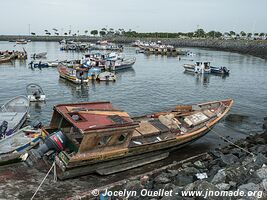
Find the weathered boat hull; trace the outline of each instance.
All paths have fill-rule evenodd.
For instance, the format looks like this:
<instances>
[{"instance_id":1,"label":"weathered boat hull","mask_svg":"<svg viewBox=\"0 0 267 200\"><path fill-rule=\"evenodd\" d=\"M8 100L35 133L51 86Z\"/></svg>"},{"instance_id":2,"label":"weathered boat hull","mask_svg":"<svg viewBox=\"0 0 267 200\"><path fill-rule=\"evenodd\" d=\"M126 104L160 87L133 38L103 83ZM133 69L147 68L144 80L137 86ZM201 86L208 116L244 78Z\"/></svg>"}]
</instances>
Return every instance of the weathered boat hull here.
<instances>
[{"instance_id":1,"label":"weathered boat hull","mask_svg":"<svg viewBox=\"0 0 267 200\"><path fill-rule=\"evenodd\" d=\"M127 156L113 160L102 162L76 167L70 168L66 168L63 170L58 166L62 166L62 162L58 158L56 161L57 165L57 175L59 179L63 180L92 173L97 173L101 175L107 175L131 169L162 160L168 157L170 152L184 147L192 143L207 134L210 131L208 130L188 141L180 142L176 141L172 141L172 143L164 144L156 149L155 147L149 147L150 150L144 149L132 149ZM145 153L138 153L140 152L147 152Z\"/></svg>"}]
</instances>

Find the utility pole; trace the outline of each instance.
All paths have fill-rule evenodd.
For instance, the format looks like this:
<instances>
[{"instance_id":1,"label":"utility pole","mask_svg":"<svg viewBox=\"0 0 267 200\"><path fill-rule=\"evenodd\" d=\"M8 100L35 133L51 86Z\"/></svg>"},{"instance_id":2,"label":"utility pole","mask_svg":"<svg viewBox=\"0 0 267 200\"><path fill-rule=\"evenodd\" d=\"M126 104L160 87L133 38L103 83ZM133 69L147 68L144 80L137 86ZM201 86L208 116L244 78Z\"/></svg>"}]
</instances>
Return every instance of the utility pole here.
<instances>
[{"instance_id":1,"label":"utility pole","mask_svg":"<svg viewBox=\"0 0 267 200\"><path fill-rule=\"evenodd\" d=\"M31 34L31 28L29 23L28 25L28 30L30 36Z\"/></svg>"}]
</instances>

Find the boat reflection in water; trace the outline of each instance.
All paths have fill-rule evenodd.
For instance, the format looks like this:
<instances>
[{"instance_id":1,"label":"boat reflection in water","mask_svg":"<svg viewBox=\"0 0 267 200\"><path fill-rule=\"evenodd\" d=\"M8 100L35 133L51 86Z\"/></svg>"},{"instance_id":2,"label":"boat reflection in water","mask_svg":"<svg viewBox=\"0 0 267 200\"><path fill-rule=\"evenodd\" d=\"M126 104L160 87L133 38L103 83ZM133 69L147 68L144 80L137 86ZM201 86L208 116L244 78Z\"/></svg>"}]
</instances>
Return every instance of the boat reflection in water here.
<instances>
[{"instance_id":1,"label":"boat reflection in water","mask_svg":"<svg viewBox=\"0 0 267 200\"><path fill-rule=\"evenodd\" d=\"M70 90L71 88L71 92L72 96L76 97L77 98L88 98L89 96L89 85L87 84L75 84L64 79L60 78L59 80L59 84L62 85L67 86Z\"/></svg>"},{"instance_id":2,"label":"boat reflection in water","mask_svg":"<svg viewBox=\"0 0 267 200\"><path fill-rule=\"evenodd\" d=\"M135 77L136 74L134 69L133 68L129 68L127 69L123 69L119 71L116 72L116 76L120 78L123 76L130 77Z\"/></svg>"},{"instance_id":3,"label":"boat reflection in water","mask_svg":"<svg viewBox=\"0 0 267 200\"><path fill-rule=\"evenodd\" d=\"M212 76L221 77L222 79L226 79L229 75L223 74L200 74L192 72L184 71L184 74L190 76L194 76L196 80L196 83L197 85L202 84L202 85L207 87L209 85L210 81L210 77Z\"/></svg>"}]
</instances>

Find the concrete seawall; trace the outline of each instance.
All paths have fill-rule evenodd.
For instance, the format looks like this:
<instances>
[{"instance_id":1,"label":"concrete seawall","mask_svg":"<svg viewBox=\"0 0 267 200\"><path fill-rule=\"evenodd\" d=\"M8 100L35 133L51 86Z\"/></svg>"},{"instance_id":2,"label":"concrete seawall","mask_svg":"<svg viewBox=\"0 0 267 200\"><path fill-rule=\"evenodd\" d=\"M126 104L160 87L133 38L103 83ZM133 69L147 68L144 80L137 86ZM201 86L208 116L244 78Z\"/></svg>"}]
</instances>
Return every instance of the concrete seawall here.
<instances>
[{"instance_id":1,"label":"concrete seawall","mask_svg":"<svg viewBox=\"0 0 267 200\"><path fill-rule=\"evenodd\" d=\"M263 41L233 40L209 39L189 39L167 38L142 38L139 40L146 41L157 41L159 40L165 43L171 44L177 47L194 47L207 48L217 50L236 52L244 54L248 54L259 57L267 59L267 40ZM18 39L25 39L33 41L60 41L63 39L67 39L76 41L87 42L95 42L101 39L112 41L117 43L121 43L128 44L133 42L139 38L132 38L119 36L113 37L107 37L99 38L101 37L81 36L26 36L20 35L22 36L12 35L0 35L0 41L14 41Z\"/></svg>"}]
</instances>

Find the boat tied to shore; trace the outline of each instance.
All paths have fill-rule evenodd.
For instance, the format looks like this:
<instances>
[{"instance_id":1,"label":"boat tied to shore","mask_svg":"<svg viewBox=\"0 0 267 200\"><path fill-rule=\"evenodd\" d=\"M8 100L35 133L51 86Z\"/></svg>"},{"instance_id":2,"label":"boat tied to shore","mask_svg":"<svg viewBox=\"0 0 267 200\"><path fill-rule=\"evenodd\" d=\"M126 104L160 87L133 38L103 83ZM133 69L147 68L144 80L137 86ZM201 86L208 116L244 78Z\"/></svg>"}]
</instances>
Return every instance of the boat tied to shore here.
<instances>
[{"instance_id":1,"label":"boat tied to shore","mask_svg":"<svg viewBox=\"0 0 267 200\"><path fill-rule=\"evenodd\" d=\"M12 135L14 133L19 130L25 122L28 116L29 108L29 101L27 97L23 96L18 96L14 98L5 103L0 109L0 140Z\"/></svg>"},{"instance_id":2,"label":"boat tied to shore","mask_svg":"<svg viewBox=\"0 0 267 200\"><path fill-rule=\"evenodd\" d=\"M160 112L150 115L135 118L131 118L127 112L116 108L109 102L97 102L69 104L61 104L54 107L54 112L49 126L41 130L48 136L42 145L36 149L32 149L29 153L28 164L42 169L56 163L57 175L60 179L66 179L92 173L97 173L102 175L106 175L126 170L137 167L163 159L168 157L170 151L180 148L200 138L210 131L229 111L233 104L233 99L224 100L190 105L179 105L170 111Z\"/></svg>"},{"instance_id":3,"label":"boat tied to shore","mask_svg":"<svg viewBox=\"0 0 267 200\"><path fill-rule=\"evenodd\" d=\"M211 73L210 62L197 62L194 64L184 64L183 66L185 70L185 71L197 73L202 74L207 74Z\"/></svg>"}]
</instances>

